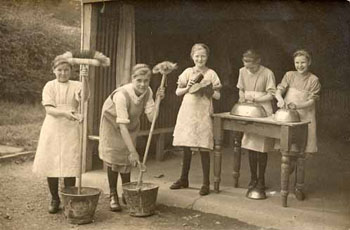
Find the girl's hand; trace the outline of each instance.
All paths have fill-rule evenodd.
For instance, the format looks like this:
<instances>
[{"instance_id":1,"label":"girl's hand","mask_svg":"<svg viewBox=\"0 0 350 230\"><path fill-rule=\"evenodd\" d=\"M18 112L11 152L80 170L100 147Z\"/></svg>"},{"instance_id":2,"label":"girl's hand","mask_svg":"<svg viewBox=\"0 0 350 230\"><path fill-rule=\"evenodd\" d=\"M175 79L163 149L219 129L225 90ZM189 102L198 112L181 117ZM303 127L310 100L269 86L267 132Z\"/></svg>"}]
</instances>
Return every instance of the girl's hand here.
<instances>
[{"instance_id":1,"label":"girl's hand","mask_svg":"<svg viewBox=\"0 0 350 230\"><path fill-rule=\"evenodd\" d=\"M245 102L245 98L244 97L240 97L239 100L240 103L244 103Z\"/></svg>"},{"instance_id":2,"label":"girl's hand","mask_svg":"<svg viewBox=\"0 0 350 230\"><path fill-rule=\"evenodd\" d=\"M64 117L68 119L69 120L73 121L78 120L76 116L74 115L74 111L65 111L64 113Z\"/></svg>"},{"instance_id":3,"label":"girl's hand","mask_svg":"<svg viewBox=\"0 0 350 230\"><path fill-rule=\"evenodd\" d=\"M281 100L278 100L277 105L279 108L283 108L285 106L285 102L282 98Z\"/></svg>"},{"instance_id":4,"label":"girl's hand","mask_svg":"<svg viewBox=\"0 0 350 230\"><path fill-rule=\"evenodd\" d=\"M156 97L159 97L161 101L165 96L165 88L161 88L159 87L156 94Z\"/></svg>"},{"instance_id":5,"label":"girl's hand","mask_svg":"<svg viewBox=\"0 0 350 230\"><path fill-rule=\"evenodd\" d=\"M79 122L80 124L83 120L83 118L82 114L74 112L72 112L72 114L75 120Z\"/></svg>"},{"instance_id":6,"label":"girl's hand","mask_svg":"<svg viewBox=\"0 0 350 230\"><path fill-rule=\"evenodd\" d=\"M254 97L252 96L247 96L246 95L245 100L249 102L254 102Z\"/></svg>"},{"instance_id":7,"label":"girl's hand","mask_svg":"<svg viewBox=\"0 0 350 230\"><path fill-rule=\"evenodd\" d=\"M296 104L291 102L292 103L290 103L286 106L290 109L297 109L297 105Z\"/></svg>"},{"instance_id":8,"label":"girl's hand","mask_svg":"<svg viewBox=\"0 0 350 230\"><path fill-rule=\"evenodd\" d=\"M191 80L193 79L189 80L187 84L187 88L190 88L194 83L195 85L195 80Z\"/></svg>"},{"instance_id":9,"label":"girl's hand","mask_svg":"<svg viewBox=\"0 0 350 230\"><path fill-rule=\"evenodd\" d=\"M137 152L133 152L129 154L128 158L132 166L135 167L138 165L139 161L139 156Z\"/></svg>"}]
</instances>

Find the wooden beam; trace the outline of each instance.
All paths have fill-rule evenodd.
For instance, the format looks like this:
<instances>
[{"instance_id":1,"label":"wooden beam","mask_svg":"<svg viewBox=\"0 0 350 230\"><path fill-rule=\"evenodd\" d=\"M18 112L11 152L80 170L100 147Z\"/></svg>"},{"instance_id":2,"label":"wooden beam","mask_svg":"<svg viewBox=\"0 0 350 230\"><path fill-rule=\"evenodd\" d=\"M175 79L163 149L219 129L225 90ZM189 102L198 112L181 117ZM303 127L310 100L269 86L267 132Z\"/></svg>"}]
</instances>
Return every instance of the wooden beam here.
<instances>
[{"instance_id":1,"label":"wooden beam","mask_svg":"<svg viewBox=\"0 0 350 230\"><path fill-rule=\"evenodd\" d=\"M106 2L115 1L119 1L117 0L82 0L80 1L84 4L95 3Z\"/></svg>"},{"instance_id":2,"label":"wooden beam","mask_svg":"<svg viewBox=\"0 0 350 230\"><path fill-rule=\"evenodd\" d=\"M83 173L92 169L92 158L93 143L89 142L88 137L89 133L92 133L93 125L93 107L94 99L95 91L94 93L95 77L95 68L91 66L89 73L90 96L89 100L85 105L85 117L88 118L84 120L83 141ZM81 32L81 48L84 50L95 50L96 48L97 19L97 11L95 7L91 4L87 4L82 7L81 23L82 21Z\"/></svg>"}]
</instances>

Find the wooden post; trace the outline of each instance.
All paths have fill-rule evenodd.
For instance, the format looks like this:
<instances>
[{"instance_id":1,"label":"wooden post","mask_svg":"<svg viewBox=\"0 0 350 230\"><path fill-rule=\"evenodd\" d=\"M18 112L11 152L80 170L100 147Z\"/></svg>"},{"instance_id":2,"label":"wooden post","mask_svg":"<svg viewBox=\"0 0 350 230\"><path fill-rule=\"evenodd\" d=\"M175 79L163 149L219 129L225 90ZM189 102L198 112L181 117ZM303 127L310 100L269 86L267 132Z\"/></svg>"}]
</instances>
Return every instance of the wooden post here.
<instances>
[{"instance_id":1,"label":"wooden post","mask_svg":"<svg viewBox=\"0 0 350 230\"><path fill-rule=\"evenodd\" d=\"M89 100L85 104L85 114L84 117L88 118L84 120L83 141L83 162L82 171L84 172L88 171L92 169L93 149L93 143L87 139L88 135L92 133L93 127L93 111L95 91L95 68L90 68L89 75L90 95ZM82 21L81 32L81 50L95 50L96 48L97 21L98 12L96 8L90 3L86 3L82 5L81 23Z\"/></svg>"}]
</instances>

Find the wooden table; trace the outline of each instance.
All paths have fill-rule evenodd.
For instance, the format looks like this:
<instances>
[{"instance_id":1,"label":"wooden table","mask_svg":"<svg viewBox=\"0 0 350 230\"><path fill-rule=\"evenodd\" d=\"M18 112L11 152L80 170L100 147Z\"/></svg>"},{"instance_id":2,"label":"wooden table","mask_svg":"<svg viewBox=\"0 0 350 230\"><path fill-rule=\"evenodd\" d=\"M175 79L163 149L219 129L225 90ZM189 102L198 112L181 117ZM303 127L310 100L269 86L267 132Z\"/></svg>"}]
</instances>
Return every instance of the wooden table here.
<instances>
[{"instance_id":1,"label":"wooden table","mask_svg":"<svg viewBox=\"0 0 350 230\"><path fill-rule=\"evenodd\" d=\"M239 175L241 160L241 149L240 144L242 135L238 135L244 132L258 134L262 136L278 139L280 140L281 164L281 190L282 206L287 207L287 199L289 191L289 178L291 170L291 164L292 160L296 160L298 167L297 179L298 183L296 185L298 189L303 190L304 184L304 166L305 156L303 152L298 154L290 151L292 143L298 143L303 149L305 148L307 132L307 126L309 122L285 123L275 121L272 117L262 118L253 118L230 115L229 112L221 113L213 114L214 138L214 190L218 193L221 179L221 165L222 157L221 152L224 130L239 132L234 137L233 177L234 183L234 187L238 186Z\"/></svg>"}]
</instances>

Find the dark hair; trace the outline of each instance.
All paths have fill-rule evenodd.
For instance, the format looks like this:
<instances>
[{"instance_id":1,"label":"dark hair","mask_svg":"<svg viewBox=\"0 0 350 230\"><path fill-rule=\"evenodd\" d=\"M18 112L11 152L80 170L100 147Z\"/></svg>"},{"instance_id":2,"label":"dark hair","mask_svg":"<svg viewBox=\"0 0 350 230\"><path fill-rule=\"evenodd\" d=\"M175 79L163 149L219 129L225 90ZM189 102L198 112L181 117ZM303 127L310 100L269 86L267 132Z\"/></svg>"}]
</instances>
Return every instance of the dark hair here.
<instances>
[{"instance_id":1,"label":"dark hair","mask_svg":"<svg viewBox=\"0 0 350 230\"><path fill-rule=\"evenodd\" d=\"M243 53L243 59L245 58L249 58L253 60L253 62L260 62L261 58L261 56L256 50L252 49L248 49L247 51Z\"/></svg>"}]
</instances>

